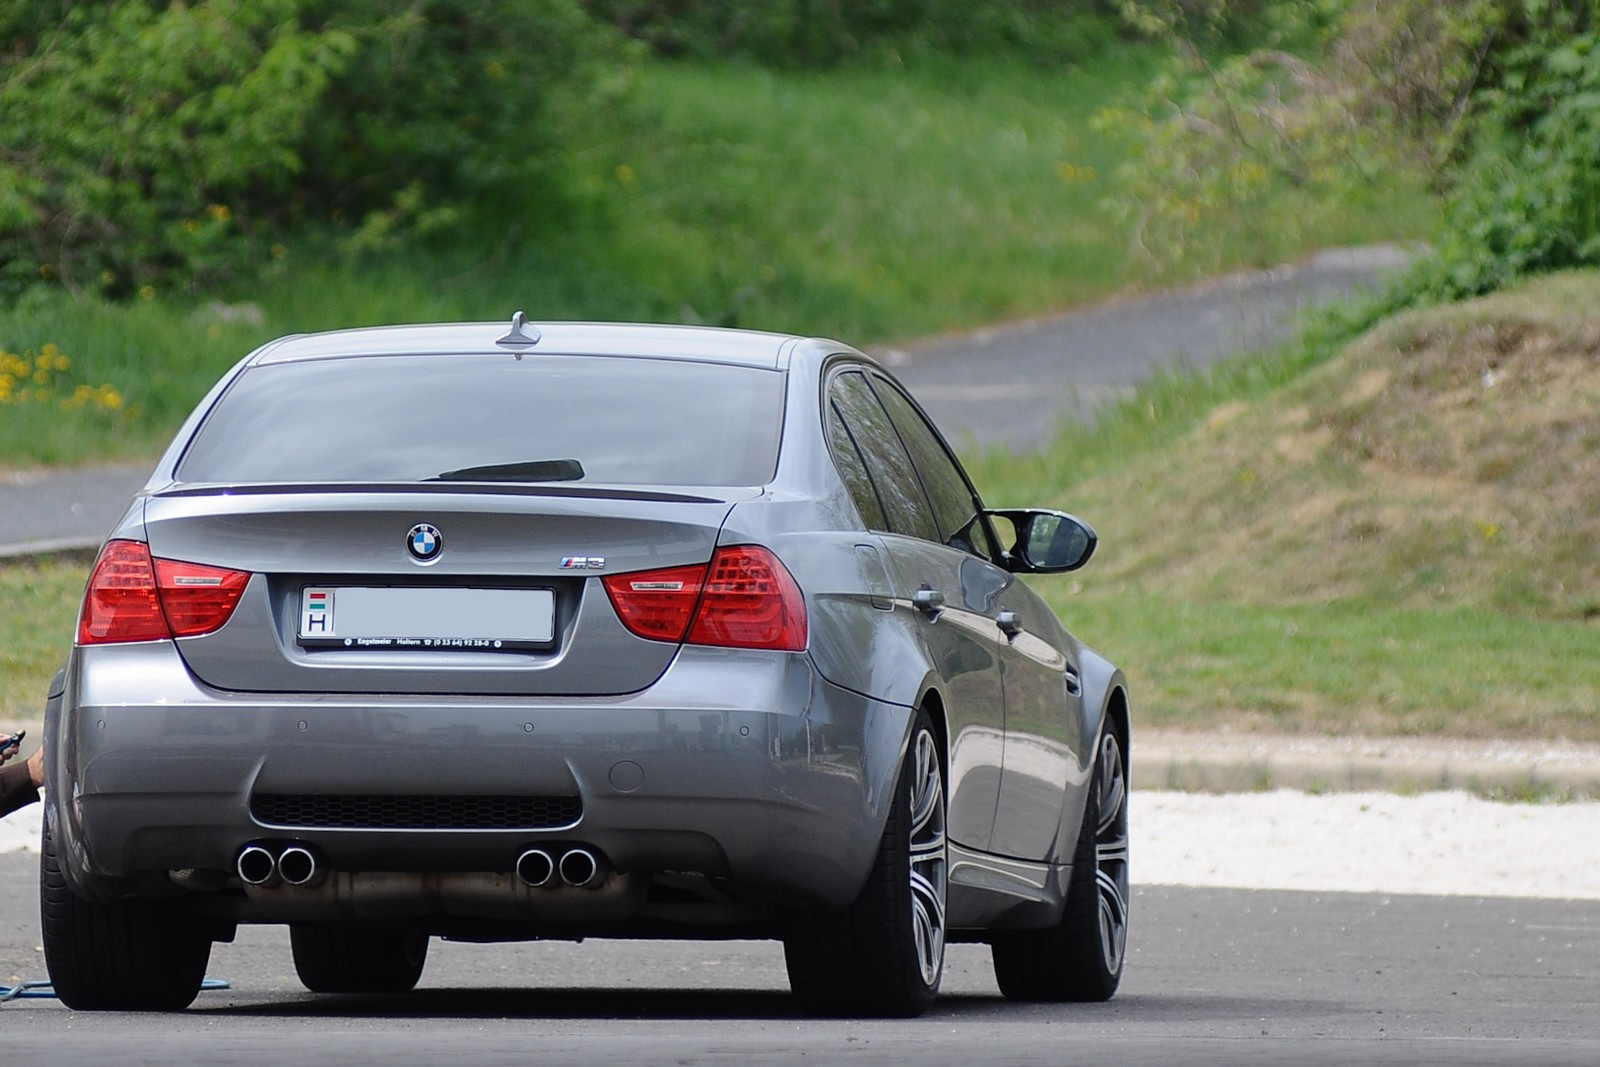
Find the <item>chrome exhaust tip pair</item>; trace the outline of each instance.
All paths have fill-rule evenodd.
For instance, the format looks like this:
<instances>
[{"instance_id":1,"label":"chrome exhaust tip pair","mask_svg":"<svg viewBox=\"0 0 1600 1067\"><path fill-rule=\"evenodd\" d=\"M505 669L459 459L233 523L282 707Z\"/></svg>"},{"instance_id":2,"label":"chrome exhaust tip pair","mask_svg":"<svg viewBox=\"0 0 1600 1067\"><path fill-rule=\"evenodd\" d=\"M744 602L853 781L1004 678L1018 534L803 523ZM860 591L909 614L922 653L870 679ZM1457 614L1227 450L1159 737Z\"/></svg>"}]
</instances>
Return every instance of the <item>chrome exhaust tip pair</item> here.
<instances>
[{"instance_id":1,"label":"chrome exhaust tip pair","mask_svg":"<svg viewBox=\"0 0 1600 1067\"><path fill-rule=\"evenodd\" d=\"M258 842L246 845L240 852L235 865L236 873L245 884L255 886L267 885L277 879L288 885L298 886L310 884L323 872L323 866L312 849L301 845L290 845L275 852L270 844Z\"/></svg>"},{"instance_id":2,"label":"chrome exhaust tip pair","mask_svg":"<svg viewBox=\"0 0 1600 1067\"><path fill-rule=\"evenodd\" d=\"M598 856L592 851L583 847L573 847L556 859L544 849L532 848L523 852L516 861L515 870L520 880L526 885L536 888L543 887L558 879L564 885L581 888L594 888L604 881L605 870Z\"/></svg>"}]
</instances>

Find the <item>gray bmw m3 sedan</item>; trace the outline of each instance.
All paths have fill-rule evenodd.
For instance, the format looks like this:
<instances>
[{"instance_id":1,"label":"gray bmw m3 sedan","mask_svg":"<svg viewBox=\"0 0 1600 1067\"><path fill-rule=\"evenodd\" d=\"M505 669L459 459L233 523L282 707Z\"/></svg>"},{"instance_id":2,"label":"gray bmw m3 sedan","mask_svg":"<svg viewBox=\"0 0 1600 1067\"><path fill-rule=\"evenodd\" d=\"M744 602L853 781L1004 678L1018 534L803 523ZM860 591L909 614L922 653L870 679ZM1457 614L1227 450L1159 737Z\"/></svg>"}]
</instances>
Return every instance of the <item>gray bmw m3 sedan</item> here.
<instances>
[{"instance_id":1,"label":"gray bmw m3 sedan","mask_svg":"<svg viewBox=\"0 0 1600 1067\"><path fill-rule=\"evenodd\" d=\"M73 649L49 696L41 888L45 957L57 995L73 1009L183 1009L199 992L212 946L244 923L287 923L297 974L313 992L403 992L418 983L431 937L481 942L592 938L780 938L796 998L813 1014L915 1016L937 995L948 941L989 942L1001 991L1022 1000L1105 1000L1119 985L1127 940L1129 699L1122 672L1071 636L1020 575L1074 570L1097 543L1089 525L1056 510L986 509L952 452L905 389L869 357L836 341L674 325L528 324L520 313L507 323L372 328L284 338L248 354L200 403L102 548L89 580Z\"/></svg>"}]
</instances>

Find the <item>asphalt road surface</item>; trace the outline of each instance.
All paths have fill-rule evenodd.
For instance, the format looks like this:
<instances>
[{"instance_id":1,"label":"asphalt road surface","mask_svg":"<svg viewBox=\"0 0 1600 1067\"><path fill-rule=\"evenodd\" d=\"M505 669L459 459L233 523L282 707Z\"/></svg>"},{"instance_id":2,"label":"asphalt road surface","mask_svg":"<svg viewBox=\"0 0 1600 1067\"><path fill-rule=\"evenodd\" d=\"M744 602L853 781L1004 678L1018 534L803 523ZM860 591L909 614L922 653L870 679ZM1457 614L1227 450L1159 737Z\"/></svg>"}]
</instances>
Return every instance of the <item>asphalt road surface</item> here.
<instances>
[{"instance_id":1,"label":"asphalt road surface","mask_svg":"<svg viewBox=\"0 0 1600 1067\"><path fill-rule=\"evenodd\" d=\"M190 1010L177 1015L75 1014L52 999L19 999L0 1005L0 1048L7 1063L222 1064L355 1063L558 1064L1119 1064L1600 1064L1600 900L1583 902L1143 887L1134 892L1134 942L1121 994L1108 1004L1019 1005L1000 998L983 946L953 946L943 994L927 1016L907 1021L810 1019L799 1014L789 1000L780 946L763 942L607 942L474 945L433 941L421 986L407 996L317 997L299 987L283 927L243 927L235 944L216 946L209 973L230 988L203 992ZM36 909L36 854L0 853L0 983L44 978Z\"/></svg>"},{"instance_id":2,"label":"asphalt road surface","mask_svg":"<svg viewBox=\"0 0 1600 1067\"><path fill-rule=\"evenodd\" d=\"M920 343L900 349L876 348L872 352L891 365L957 448L1004 446L1016 451L1036 451L1050 443L1061 418L1088 418L1101 406L1131 393L1135 386L1160 371L1203 367L1246 351L1268 347L1289 338L1303 309L1374 287L1409 261L1410 253L1394 245L1325 251L1302 263L1266 270L1243 272L1182 289L1159 292L1063 314Z\"/></svg>"}]
</instances>

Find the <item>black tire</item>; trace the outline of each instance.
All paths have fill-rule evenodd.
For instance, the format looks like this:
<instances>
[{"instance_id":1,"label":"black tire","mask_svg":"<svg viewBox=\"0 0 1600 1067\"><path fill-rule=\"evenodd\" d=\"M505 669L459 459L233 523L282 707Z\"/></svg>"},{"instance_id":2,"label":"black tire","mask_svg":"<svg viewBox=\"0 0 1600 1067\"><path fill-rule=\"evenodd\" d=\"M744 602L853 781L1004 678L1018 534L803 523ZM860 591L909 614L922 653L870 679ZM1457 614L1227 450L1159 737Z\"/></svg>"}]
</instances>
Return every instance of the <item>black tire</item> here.
<instances>
[{"instance_id":1,"label":"black tire","mask_svg":"<svg viewBox=\"0 0 1600 1067\"><path fill-rule=\"evenodd\" d=\"M922 1014L934 1001L943 975L948 864L945 828L947 798L941 752L928 714L919 711L892 800L891 809L871 872L858 898L842 912L798 917L786 932L783 944L791 987L804 1010L813 1015L865 1017L912 1017Z\"/></svg>"},{"instance_id":2,"label":"black tire","mask_svg":"<svg viewBox=\"0 0 1600 1067\"><path fill-rule=\"evenodd\" d=\"M1029 1001L1096 1002L1111 999L1120 984L1126 952L1129 888L1128 859L1128 765L1124 741L1113 723L1101 739L1074 858L1073 871L1062 919L1054 929L1006 932L992 941L993 966L1001 992L1010 999Z\"/></svg>"},{"instance_id":3,"label":"black tire","mask_svg":"<svg viewBox=\"0 0 1600 1067\"><path fill-rule=\"evenodd\" d=\"M303 985L312 992L381 994L407 992L414 988L423 972L428 946L428 935L420 928L381 926L294 924L289 932L296 971Z\"/></svg>"},{"instance_id":4,"label":"black tire","mask_svg":"<svg viewBox=\"0 0 1600 1067\"><path fill-rule=\"evenodd\" d=\"M41 845L41 917L45 963L57 998L74 1010L178 1011L192 1003L202 987L212 944L199 922L162 901L128 900L100 903L79 899L65 882L55 853L47 818Z\"/></svg>"}]
</instances>

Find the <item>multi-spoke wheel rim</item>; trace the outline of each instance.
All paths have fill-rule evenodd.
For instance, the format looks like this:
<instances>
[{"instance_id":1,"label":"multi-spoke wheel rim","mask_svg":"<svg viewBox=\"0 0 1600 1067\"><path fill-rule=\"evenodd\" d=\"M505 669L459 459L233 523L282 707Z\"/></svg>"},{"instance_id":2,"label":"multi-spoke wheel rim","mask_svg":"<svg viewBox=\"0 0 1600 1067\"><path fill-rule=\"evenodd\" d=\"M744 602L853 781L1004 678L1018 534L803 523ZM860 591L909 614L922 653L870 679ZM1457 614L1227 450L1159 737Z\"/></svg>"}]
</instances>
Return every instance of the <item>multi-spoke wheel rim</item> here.
<instances>
[{"instance_id":1,"label":"multi-spoke wheel rim","mask_svg":"<svg viewBox=\"0 0 1600 1067\"><path fill-rule=\"evenodd\" d=\"M923 984L931 987L936 985L942 972L945 943L945 910L947 883L946 810L939 751L933 735L924 729L917 734L913 747L910 780L910 892L913 932Z\"/></svg>"},{"instance_id":2,"label":"multi-spoke wheel rim","mask_svg":"<svg viewBox=\"0 0 1600 1067\"><path fill-rule=\"evenodd\" d=\"M1101 741L1094 781L1096 810L1098 814L1095 836L1096 881L1099 908L1100 941L1106 967L1109 974L1118 974L1126 947L1128 920L1129 866L1128 792L1121 744L1114 731L1108 731Z\"/></svg>"}]
</instances>

